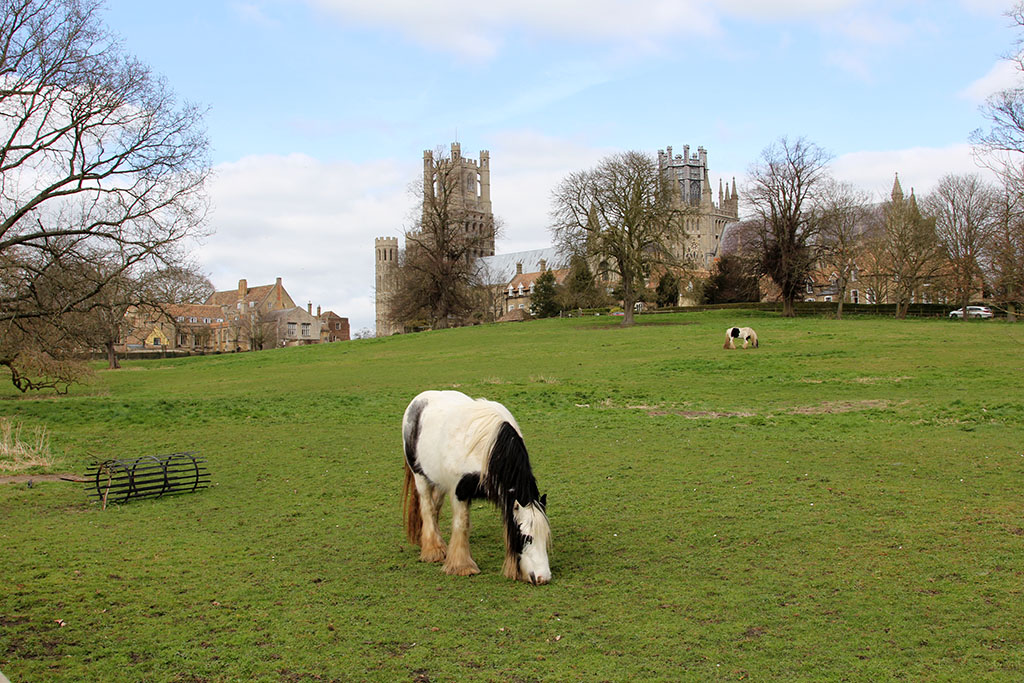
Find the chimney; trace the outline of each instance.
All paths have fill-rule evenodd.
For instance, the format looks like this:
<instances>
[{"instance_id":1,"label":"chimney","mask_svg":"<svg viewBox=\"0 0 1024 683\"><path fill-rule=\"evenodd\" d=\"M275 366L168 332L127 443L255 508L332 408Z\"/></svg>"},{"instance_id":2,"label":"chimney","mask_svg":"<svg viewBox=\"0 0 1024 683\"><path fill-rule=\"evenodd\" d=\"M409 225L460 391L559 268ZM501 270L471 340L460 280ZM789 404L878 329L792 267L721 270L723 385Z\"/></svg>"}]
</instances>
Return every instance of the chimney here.
<instances>
[{"instance_id":1,"label":"chimney","mask_svg":"<svg viewBox=\"0 0 1024 683\"><path fill-rule=\"evenodd\" d=\"M517 262L516 267L516 275L522 275L523 266L522 262Z\"/></svg>"},{"instance_id":2,"label":"chimney","mask_svg":"<svg viewBox=\"0 0 1024 683\"><path fill-rule=\"evenodd\" d=\"M539 265L540 267L540 271L543 272L547 270L546 265L546 260L544 259L540 259Z\"/></svg>"},{"instance_id":3,"label":"chimney","mask_svg":"<svg viewBox=\"0 0 1024 683\"><path fill-rule=\"evenodd\" d=\"M321 307L319 304L317 307L317 317L320 318L321 316Z\"/></svg>"},{"instance_id":4,"label":"chimney","mask_svg":"<svg viewBox=\"0 0 1024 683\"><path fill-rule=\"evenodd\" d=\"M311 301L308 301L307 304L307 313L311 315L312 315L312 305Z\"/></svg>"},{"instance_id":5,"label":"chimney","mask_svg":"<svg viewBox=\"0 0 1024 683\"><path fill-rule=\"evenodd\" d=\"M238 300L244 300L247 293L247 283L246 279L240 279L238 285Z\"/></svg>"},{"instance_id":6,"label":"chimney","mask_svg":"<svg viewBox=\"0 0 1024 683\"><path fill-rule=\"evenodd\" d=\"M283 293L282 278L277 276L275 285L276 297L276 309L283 309Z\"/></svg>"}]
</instances>

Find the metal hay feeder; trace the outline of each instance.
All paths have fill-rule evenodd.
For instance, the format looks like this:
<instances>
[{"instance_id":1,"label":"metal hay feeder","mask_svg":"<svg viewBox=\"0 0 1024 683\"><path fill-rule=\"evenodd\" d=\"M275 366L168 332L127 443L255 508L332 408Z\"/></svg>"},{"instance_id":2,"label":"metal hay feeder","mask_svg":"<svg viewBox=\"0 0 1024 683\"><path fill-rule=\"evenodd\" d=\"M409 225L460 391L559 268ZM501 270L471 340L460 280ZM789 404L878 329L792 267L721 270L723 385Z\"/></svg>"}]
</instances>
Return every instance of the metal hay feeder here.
<instances>
[{"instance_id":1,"label":"metal hay feeder","mask_svg":"<svg viewBox=\"0 0 1024 683\"><path fill-rule=\"evenodd\" d=\"M209 473L205 466L206 459L198 456L198 452L182 452L163 455L144 456L133 460L125 459L114 459L92 464L86 474L87 495L103 503L104 509L109 502L121 503L134 499L189 493L210 486Z\"/></svg>"}]
</instances>

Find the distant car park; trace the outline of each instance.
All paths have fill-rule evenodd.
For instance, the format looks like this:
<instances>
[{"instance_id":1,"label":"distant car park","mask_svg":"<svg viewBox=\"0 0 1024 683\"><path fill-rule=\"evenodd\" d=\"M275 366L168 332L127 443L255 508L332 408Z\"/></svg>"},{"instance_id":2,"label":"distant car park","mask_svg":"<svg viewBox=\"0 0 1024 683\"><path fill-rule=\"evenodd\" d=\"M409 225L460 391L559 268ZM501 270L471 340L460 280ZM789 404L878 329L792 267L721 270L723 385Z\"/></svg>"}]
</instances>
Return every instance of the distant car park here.
<instances>
[{"instance_id":1,"label":"distant car park","mask_svg":"<svg viewBox=\"0 0 1024 683\"><path fill-rule=\"evenodd\" d=\"M994 317L990 308L985 306L967 306L967 314L968 318L980 318L985 319ZM959 308L950 312L949 318L963 318L963 308Z\"/></svg>"}]
</instances>

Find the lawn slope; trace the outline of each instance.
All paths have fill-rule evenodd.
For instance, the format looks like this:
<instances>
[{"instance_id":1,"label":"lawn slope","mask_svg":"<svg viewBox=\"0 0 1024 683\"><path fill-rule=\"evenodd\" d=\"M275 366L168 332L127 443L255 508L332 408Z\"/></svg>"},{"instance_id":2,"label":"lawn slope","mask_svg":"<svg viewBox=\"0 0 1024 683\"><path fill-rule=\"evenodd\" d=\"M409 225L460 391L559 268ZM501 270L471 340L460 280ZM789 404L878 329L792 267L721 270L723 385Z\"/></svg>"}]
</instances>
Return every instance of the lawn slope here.
<instances>
[{"instance_id":1,"label":"lawn slope","mask_svg":"<svg viewBox=\"0 0 1024 683\"><path fill-rule=\"evenodd\" d=\"M1024 676L1024 505L1020 493L1024 472L1024 326L995 321L782 319L769 314L734 311L648 316L626 330L607 317L497 325L249 354L128 363L61 398L22 397L0 388L0 414L49 431L58 471L81 472L93 460L195 449L206 455L215 485L199 493L100 509L87 501L80 485L63 482L0 484L0 670L13 681L452 680L960 679L1004 680ZM400 525L401 414L411 397L425 388L453 388L506 403L522 425L542 494L547 492L554 539L551 585L534 587L501 578L501 529L494 509L474 504L472 546L482 574L458 579L419 562ZM725 328L731 324L752 325L762 341L758 350L722 350Z\"/></svg>"}]
</instances>

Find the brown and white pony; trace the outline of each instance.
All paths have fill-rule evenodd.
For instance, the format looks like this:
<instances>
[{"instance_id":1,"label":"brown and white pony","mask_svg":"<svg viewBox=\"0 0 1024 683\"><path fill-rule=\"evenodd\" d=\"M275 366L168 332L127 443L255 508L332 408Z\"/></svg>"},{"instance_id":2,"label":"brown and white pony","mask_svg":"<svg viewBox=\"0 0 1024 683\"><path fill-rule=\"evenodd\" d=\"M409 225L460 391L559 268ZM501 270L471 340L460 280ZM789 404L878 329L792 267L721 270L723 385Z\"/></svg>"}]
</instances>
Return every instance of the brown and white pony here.
<instances>
[{"instance_id":1,"label":"brown and white pony","mask_svg":"<svg viewBox=\"0 0 1024 683\"><path fill-rule=\"evenodd\" d=\"M742 348L747 348L749 342L754 348L758 348L758 341L756 332L751 327L731 327L726 329L726 340L723 348L728 349L735 349L734 340L742 338L743 342Z\"/></svg>"},{"instance_id":2,"label":"brown and white pony","mask_svg":"<svg viewBox=\"0 0 1024 683\"><path fill-rule=\"evenodd\" d=\"M470 397L458 391L424 391L411 401L403 416L403 439L405 462L403 501L406 533L410 542L421 546L420 559L427 562L444 561L443 569L447 574L472 575L480 571L469 550L469 506L473 498L484 498L497 505L503 517L506 554L502 572L508 578L536 584L549 583L551 576L547 553L550 540L550 528L546 512L546 496L540 496L519 426L509 411L499 403ZM452 507L452 530L449 545L445 544L438 527L438 517L445 493L449 496Z\"/></svg>"}]
</instances>

